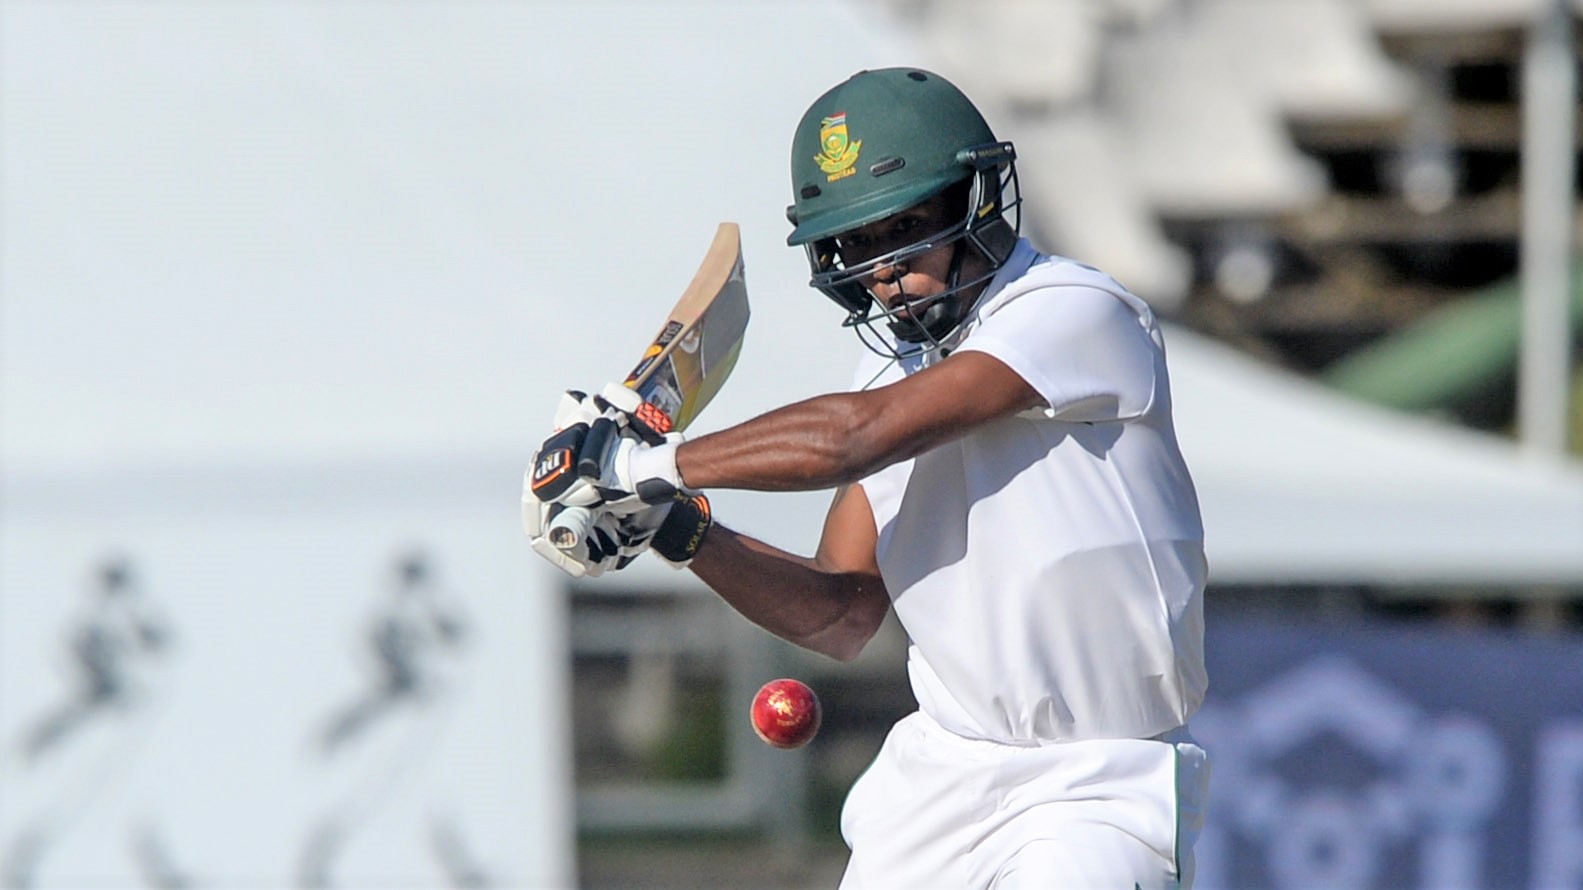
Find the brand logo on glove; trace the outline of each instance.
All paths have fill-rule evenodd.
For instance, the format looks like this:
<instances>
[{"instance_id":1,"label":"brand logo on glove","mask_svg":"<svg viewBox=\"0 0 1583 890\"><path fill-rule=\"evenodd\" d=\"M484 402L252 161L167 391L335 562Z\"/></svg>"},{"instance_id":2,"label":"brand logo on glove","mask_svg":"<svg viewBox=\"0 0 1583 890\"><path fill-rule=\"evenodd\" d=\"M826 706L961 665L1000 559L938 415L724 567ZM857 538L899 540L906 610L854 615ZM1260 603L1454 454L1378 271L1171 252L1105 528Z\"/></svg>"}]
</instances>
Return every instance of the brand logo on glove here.
<instances>
[{"instance_id":1,"label":"brand logo on glove","mask_svg":"<svg viewBox=\"0 0 1583 890\"><path fill-rule=\"evenodd\" d=\"M654 551L674 565L681 565L690 561L697 553L711 525L711 508L707 498L704 494L686 495L677 491L670 513L653 538L651 544Z\"/></svg>"},{"instance_id":2,"label":"brand logo on glove","mask_svg":"<svg viewBox=\"0 0 1583 890\"><path fill-rule=\"evenodd\" d=\"M706 497L701 494L685 498L678 498L681 503L694 510L692 527L680 551L688 560L697 554L705 535L712 525L712 515L710 505Z\"/></svg>"},{"instance_id":3,"label":"brand logo on glove","mask_svg":"<svg viewBox=\"0 0 1583 890\"><path fill-rule=\"evenodd\" d=\"M542 444L533 464L533 468L529 484L534 495L540 500L546 502L553 501L568 491L579 478L576 473L577 460L589 431L589 424L579 422L557 432Z\"/></svg>"},{"instance_id":4,"label":"brand logo on glove","mask_svg":"<svg viewBox=\"0 0 1583 890\"><path fill-rule=\"evenodd\" d=\"M541 454L535 464L530 488L536 493L549 486L571 471L573 462L573 455L570 448L563 448L547 453Z\"/></svg>"}]
</instances>

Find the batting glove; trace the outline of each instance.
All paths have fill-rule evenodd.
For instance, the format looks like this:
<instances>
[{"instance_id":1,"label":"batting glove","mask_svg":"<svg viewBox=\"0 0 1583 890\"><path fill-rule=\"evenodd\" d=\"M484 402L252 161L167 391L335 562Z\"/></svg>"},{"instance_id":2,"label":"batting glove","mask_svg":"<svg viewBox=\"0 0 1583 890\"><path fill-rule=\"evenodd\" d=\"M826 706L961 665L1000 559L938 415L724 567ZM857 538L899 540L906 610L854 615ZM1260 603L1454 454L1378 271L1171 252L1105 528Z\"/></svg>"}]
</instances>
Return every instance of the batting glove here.
<instances>
[{"instance_id":1,"label":"batting glove","mask_svg":"<svg viewBox=\"0 0 1583 890\"><path fill-rule=\"evenodd\" d=\"M549 530L556 514L568 508L560 504L542 502L526 494L522 503L522 517L524 529L536 553L572 577L598 577L607 571L622 569L648 547L647 536L640 540L622 530L622 516L598 509L593 520L574 548L563 550L549 539Z\"/></svg>"},{"instance_id":2,"label":"batting glove","mask_svg":"<svg viewBox=\"0 0 1583 890\"><path fill-rule=\"evenodd\" d=\"M669 433L661 444L652 445L633 437L621 437L609 451L598 478L591 482L609 508L618 512L634 512L644 507L671 503L680 495L691 495L699 493L685 486L676 467L675 453L684 438L678 433Z\"/></svg>"},{"instance_id":3,"label":"batting glove","mask_svg":"<svg viewBox=\"0 0 1583 890\"><path fill-rule=\"evenodd\" d=\"M707 497L700 493L689 494L678 492L669 506L657 509L667 509L667 516L649 541L649 548L672 567L678 569L686 568L696 555L712 524L712 510Z\"/></svg>"},{"instance_id":4,"label":"batting glove","mask_svg":"<svg viewBox=\"0 0 1583 890\"><path fill-rule=\"evenodd\" d=\"M628 411L602 398L584 396L574 405L569 401L580 393L568 393L558 417L566 424L542 443L530 470L527 488L537 500L575 506L602 504L620 514L635 513L646 507L670 502L677 493L696 494L683 483L675 463L675 449L684 440L680 433L660 434ZM636 394L622 386L613 389L635 399Z\"/></svg>"},{"instance_id":5,"label":"batting glove","mask_svg":"<svg viewBox=\"0 0 1583 890\"><path fill-rule=\"evenodd\" d=\"M606 409L582 392L570 390L562 395L556 410L553 433L543 441L534 456L524 481L524 498L532 497L546 503L554 502L570 506L590 506L603 500L585 479L579 467L596 468L601 461L583 462L584 453L603 446L588 441L591 437L606 441L613 432L614 419L606 416Z\"/></svg>"},{"instance_id":6,"label":"batting glove","mask_svg":"<svg viewBox=\"0 0 1583 890\"><path fill-rule=\"evenodd\" d=\"M668 502L675 492L684 490L674 464L674 446L681 441L680 433L663 434L660 428L668 428L669 419L625 386L610 383L599 397L569 390L562 398L556 417L556 431L542 443L533 460L527 488L538 500L574 506L592 506L603 502L622 513L633 513L647 506ZM658 450L653 454L645 453L650 447Z\"/></svg>"},{"instance_id":7,"label":"batting glove","mask_svg":"<svg viewBox=\"0 0 1583 890\"><path fill-rule=\"evenodd\" d=\"M623 517L620 523L621 542L624 554L635 554L650 549L674 569L686 568L695 556L712 524L712 511L707 497L702 494L685 494L678 492L666 503L646 507Z\"/></svg>"}]
</instances>

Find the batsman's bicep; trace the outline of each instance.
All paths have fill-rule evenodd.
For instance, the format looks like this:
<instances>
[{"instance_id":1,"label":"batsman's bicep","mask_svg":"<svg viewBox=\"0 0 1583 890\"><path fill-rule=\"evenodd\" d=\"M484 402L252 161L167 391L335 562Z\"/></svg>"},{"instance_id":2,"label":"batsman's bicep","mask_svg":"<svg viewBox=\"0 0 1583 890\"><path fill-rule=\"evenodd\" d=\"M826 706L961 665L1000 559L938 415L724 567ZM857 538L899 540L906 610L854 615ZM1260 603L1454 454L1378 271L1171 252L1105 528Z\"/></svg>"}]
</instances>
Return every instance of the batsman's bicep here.
<instances>
[{"instance_id":1,"label":"batsman's bicep","mask_svg":"<svg viewBox=\"0 0 1583 890\"><path fill-rule=\"evenodd\" d=\"M827 517L814 563L822 578L829 585L830 602L838 604L834 618L820 630L798 641L802 645L844 661L853 659L878 630L890 610L891 601L878 567L876 554L877 530L868 500L861 486L854 483L838 489Z\"/></svg>"},{"instance_id":2,"label":"batsman's bicep","mask_svg":"<svg viewBox=\"0 0 1583 890\"><path fill-rule=\"evenodd\" d=\"M837 490L825 520L815 560L821 570L834 574L855 574L879 577L876 549L878 535L871 507L861 484L853 483L841 487Z\"/></svg>"},{"instance_id":3,"label":"batsman's bicep","mask_svg":"<svg viewBox=\"0 0 1583 890\"><path fill-rule=\"evenodd\" d=\"M877 468L913 457L966 435L979 426L1043 404L1041 396L1022 376L997 357L981 352L964 351L903 379L863 394L867 402L861 410L867 419L862 433L864 445L878 455Z\"/></svg>"}]
</instances>

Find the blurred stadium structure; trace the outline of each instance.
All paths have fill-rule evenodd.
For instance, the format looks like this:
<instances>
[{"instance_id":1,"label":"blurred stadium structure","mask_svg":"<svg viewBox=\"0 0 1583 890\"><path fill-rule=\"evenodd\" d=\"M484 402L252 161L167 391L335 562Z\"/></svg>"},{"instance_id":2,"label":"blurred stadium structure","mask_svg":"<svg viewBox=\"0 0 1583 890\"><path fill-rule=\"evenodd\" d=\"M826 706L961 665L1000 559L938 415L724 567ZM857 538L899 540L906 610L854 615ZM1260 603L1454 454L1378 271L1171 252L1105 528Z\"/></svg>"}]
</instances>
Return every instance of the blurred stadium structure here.
<instances>
[{"instance_id":1,"label":"blurred stadium structure","mask_svg":"<svg viewBox=\"0 0 1583 890\"><path fill-rule=\"evenodd\" d=\"M541 333L543 317L585 317L590 269L601 276L612 344L645 341L653 283L685 279L697 257L684 245L723 218L742 218L756 317L741 367L700 431L843 382L849 343L802 285L806 272L778 229L787 130L810 96L856 67L922 63L959 81L1019 147L1033 235L1046 247L1113 270L1168 316L1181 434L1200 486L1210 538L1213 695L1198 729L1217 755L1217 797L1199 887L1583 887L1583 630L1583 467L1517 448L1529 171L1524 101L1545 90L1546 48L1561 48L1566 153L1576 163L1577 3L1542 0L877 0L746 11L725 3L457 4L54 4L8 0L3 21L4 289L0 298L0 886L336 885L559 886L614 887L831 887L843 861L835 809L891 722L911 708L900 629L890 624L853 666L791 651L725 611L688 577L642 562L623 576L570 586L531 563L511 516L521 459L559 387L609 377L608 356ZM778 673L809 678L825 702L826 728L806 750L774 752L754 740L745 717L752 689ZM797 550L811 548L825 500L722 495L723 520ZM125 555L161 634L76 614L107 547ZM431 616L407 595L415 544L457 607ZM95 710L114 669L141 666L138 705ZM93 627L117 629L119 661L62 641ZM345 755L310 757L332 714L348 714ZM1570 278L1571 322L1547 325L1576 357L1583 287ZM103 765L90 795L69 789L67 756ZM1572 362L1571 450L1583 448L1583 390ZM1564 244L1579 246L1575 176L1566 190ZM198 337L145 321L145 311L193 319ZM708 26L716 43L654 40ZM369 774L392 792L358 797Z\"/></svg>"},{"instance_id":2,"label":"blurred stadium structure","mask_svg":"<svg viewBox=\"0 0 1583 890\"><path fill-rule=\"evenodd\" d=\"M1343 388L1401 408L1441 411L1485 429L1512 424L1516 305L1524 184L1565 192L1575 177L1554 165L1555 135L1531 122L1554 122L1575 152L1575 56L1566 0L1290 0L1265 4L1243 0L995 0L967 3L895 0L884 6L976 94L996 97L1027 158L1038 230L1065 250L1110 269L1186 323L1288 367L1320 374ZM1491 307L1479 334L1451 328L1476 294L1505 305L1510 319ZM1453 343L1465 358L1431 365ZM1558 25L1538 30L1552 10L1565 17ZM1575 241L1575 213L1565 213L1568 235ZM1558 50L1564 60L1558 71L1545 54ZM1532 176L1519 177L1526 150Z\"/></svg>"}]
</instances>

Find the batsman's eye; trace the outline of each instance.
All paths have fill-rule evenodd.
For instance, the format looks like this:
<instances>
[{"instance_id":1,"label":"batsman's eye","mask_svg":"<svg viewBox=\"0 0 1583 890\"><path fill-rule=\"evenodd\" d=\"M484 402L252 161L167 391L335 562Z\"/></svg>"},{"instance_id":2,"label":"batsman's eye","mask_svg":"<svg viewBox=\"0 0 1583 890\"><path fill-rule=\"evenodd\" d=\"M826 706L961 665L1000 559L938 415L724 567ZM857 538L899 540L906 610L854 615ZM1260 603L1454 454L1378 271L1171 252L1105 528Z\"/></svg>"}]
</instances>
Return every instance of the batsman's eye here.
<instances>
[{"instance_id":1,"label":"batsman's eye","mask_svg":"<svg viewBox=\"0 0 1583 890\"><path fill-rule=\"evenodd\" d=\"M872 244L872 240L869 236L860 234L841 235L837 240L837 248L844 255L863 252Z\"/></svg>"},{"instance_id":2,"label":"batsman's eye","mask_svg":"<svg viewBox=\"0 0 1583 890\"><path fill-rule=\"evenodd\" d=\"M909 212L885 224L880 231L853 233L838 238L838 244L844 252L877 254L888 252L908 246L924 224L924 219L915 213Z\"/></svg>"}]
</instances>

